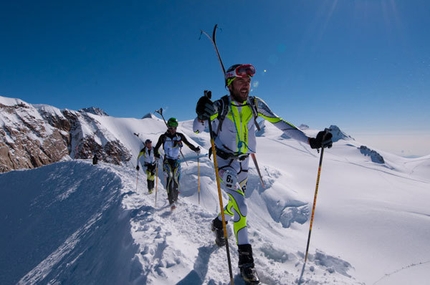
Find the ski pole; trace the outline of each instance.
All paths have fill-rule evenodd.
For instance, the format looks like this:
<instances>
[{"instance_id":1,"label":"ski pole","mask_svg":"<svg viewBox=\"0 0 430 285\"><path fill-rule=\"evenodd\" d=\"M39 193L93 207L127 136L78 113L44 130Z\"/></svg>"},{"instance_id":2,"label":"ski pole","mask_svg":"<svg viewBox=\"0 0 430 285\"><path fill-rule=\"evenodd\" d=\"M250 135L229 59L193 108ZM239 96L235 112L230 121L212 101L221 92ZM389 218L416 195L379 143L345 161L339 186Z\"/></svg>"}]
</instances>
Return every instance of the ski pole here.
<instances>
[{"instance_id":1,"label":"ski pole","mask_svg":"<svg viewBox=\"0 0 430 285\"><path fill-rule=\"evenodd\" d=\"M222 220L223 230L226 243L226 247L227 259L229 268L230 280L230 284L234 284L230 255L229 249L228 238L224 208L222 200L222 196L219 175L217 159L216 152L214 135L213 134L211 121L209 117L208 122L210 135L211 147L213 154L213 159L214 163L215 173L217 184L219 202ZM223 74L225 73L225 68L222 61L216 42L216 35L217 25L215 25L213 31L211 38L205 31L201 30L201 34L204 34L212 43L219 61ZM211 98L210 94L204 93L210 100Z\"/></svg>"},{"instance_id":2,"label":"ski pole","mask_svg":"<svg viewBox=\"0 0 430 285\"><path fill-rule=\"evenodd\" d=\"M137 169L136 174L136 194L138 190L138 178L139 172Z\"/></svg>"},{"instance_id":3,"label":"ski pole","mask_svg":"<svg viewBox=\"0 0 430 285\"><path fill-rule=\"evenodd\" d=\"M158 161L156 161L155 176L155 181L156 179L155 186L155 202L154 206L155 208L157 204L157 200L158 184Z\"/></svg>"},{"instance_id":4,"label":"ski pole","mask_svg":"<svg viewBox=\"0 0 430 285\"><path fill-rule=\"evenodd\" d=\"M305 254L304 262L299 280L298 279L298 284L301 284L308 256L309 247L310 243L312 229L315 212L316 206L317 197L318 193L319 183L321 172L323 157L324 149L324 145L321 149L321 151L318 170L315 189L313 204L311 216L309 229L307 243ZM323 142L325 137L325 136L328 132L328 129L326 129L326 133L323 138Z\"/></svg>"},{"instance_id":5,"label":"ski pole","mask_svg":"<svg viewBox=\"0 0 430 285\"><path fill-rule=\"evenodd\" d=\"M255 153L251 153L251 156L252 158L258 173L263 189L265 187L264 183L260 170L256 157Z\"/></svg>"},{"instance_id":6,"label":"ski pole","mask_svg":"<svg viewBox=\"0 0 430 285\"><path fill-rule=\"evenodd\" d=\"M198 204L200 204L200 169L199 154L197 157L198 174Z\"/></svg>"},{"instance_id":7,"label":"ski pole","mask_svg":"<svg viewBox=\"0 0 430 285\"><path fill-rule=\"evenodd\" d=\"M222 220L223 229L225 241L226 241L226 247L227 259L229 268L230 280L230 284L234 285L233 277L229 247L228 240L228 236L224 211L224 208L222 198L221 188L219 174L217 158L216 154L215 141L213 134L211 122L210 118L208 119L210 138L212 151L214 164L215 173L217 184L218 196L220 209ZM210 100L210 95L208 97Z\"/></svg>"}]
</instances>

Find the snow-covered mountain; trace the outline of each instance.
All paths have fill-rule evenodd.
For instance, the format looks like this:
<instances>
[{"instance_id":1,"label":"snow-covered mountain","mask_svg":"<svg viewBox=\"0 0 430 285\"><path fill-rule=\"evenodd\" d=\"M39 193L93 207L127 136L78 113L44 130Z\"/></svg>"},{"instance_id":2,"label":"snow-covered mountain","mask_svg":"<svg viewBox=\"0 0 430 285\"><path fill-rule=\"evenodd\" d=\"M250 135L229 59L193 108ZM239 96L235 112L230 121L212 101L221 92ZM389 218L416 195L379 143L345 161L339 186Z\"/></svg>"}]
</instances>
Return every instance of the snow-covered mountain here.
<instances>
[{"instance_id":1,"label":"snow-covered mountain","mask_svg":"<svg viewBox=\"0 0 430 285\"><path fill-rule=\"evenodd\" d=\"M157 194L146 195L146 175L135 170L137 154L145 139L156 140L165 130L164 122L150 115L142 119L118 118L84 112L67 111L79 118L79 126L72 134L66 154L55 162L29 170L22 169L0 174L0 284L230 284L225 248L216 247L209 224L220 209L212 161L204 157L197 163L193 152L184 146L183 152L187 160L183 161L179 207L173 212L168 208L163 174L160 168ZM310 253L304 276L305 284L427 284L430 261L430 156L408 159L363 146L335 126L331 126L335 142L332 149L325 149L311 240ZM254 250L256 267L264 284L295 284L302 268L320 154L303 144L288 138L270 124L263 123L259 133L257 157L264 181L263 188L255 168L251 167L247 193L250 235ZM18 129L25 116L45 127L44 133L55 133L42 123L47 117L63 119L65 112L49 106L34 106L21 101L2 97L0 107L22 105L30 111L23 115L22 111L7 115L2 111L3 126L12 123ZM95 145L103 146L115 140L125 155L117 155L117 164L109 163L108 155L97 165L92 164L89 156L84 159L75 159L75 142L89 134L93 135ZM182 121L178 129L207 153L210 143L208 134L193 134L191 121ZM230 249L235 284L244 284L238 276L237 262L238 258L234 237L230 236ZM8 132L0 134L13 146L13 136ZM40 136L36 138L42 146L51 136ZM317 131L301 126L308 135L315 135ZM40 109L49 114L42 116ZM58 131L60 136L68 136Z\"/></svg>"},{"instance_id":2,"label":"snow-covered mountain","mask_svg":"<svg viewBox=\"0 0 430 285\"><path fill-rule=\"evenodd\" d=\"M66 158L86 159L97 155L100 160L116 164L122 164L129 161L132 156L129 146L125 146L121 141L121 138L114 135L100 122L100 118L108 116L103 110L94 107L82 109L78 111L66 110L61 110L52 106L36 104L29 104L19 99L0 97L0 164L0 172L5 172L15 169L25 169L37 167L60 161Z\"/></svg>"}]
</instances>

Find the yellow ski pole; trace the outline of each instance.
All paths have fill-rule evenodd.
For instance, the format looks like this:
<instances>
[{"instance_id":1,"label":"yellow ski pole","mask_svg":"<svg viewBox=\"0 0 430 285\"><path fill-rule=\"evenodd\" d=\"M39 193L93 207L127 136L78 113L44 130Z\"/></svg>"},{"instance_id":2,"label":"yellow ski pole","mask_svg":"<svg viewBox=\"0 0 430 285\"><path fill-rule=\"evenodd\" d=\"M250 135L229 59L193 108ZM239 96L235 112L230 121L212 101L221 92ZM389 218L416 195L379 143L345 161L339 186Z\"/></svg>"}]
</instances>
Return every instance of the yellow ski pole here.
<instances>
[{"instance_id":1,"label":"yellow ski pole","mask_svg":"<svg viewBox=\"0 0 430 285\"><path fill-rule=\"evenodd\" d=\"M231 263L230 253L229 249L228 236L224 211L224 207L223 205L221 188L219 174L217 158L216 152L215 141L210 118L208 120L211 146L213 157L214 166L217 185L219 203L222 220L223 229L226 246L227 259L228 263L230 278L230 284L232 285L234 284L232 268ZM211 98L211 92L205 92L205 94L210 100Z\"/></svg>"},{"instance_id":2,"label":"yellow ski pole","mask_svg":"<svg viewBox=\"0 0 430 285\"><path fill-rule=\"evenodd\" d=\"M199 158L199 154L197 157L198 174L198 204L200 204L200 167Z\"/></svg>"},{"instance_id":3,"label":"yellow ski pole","mask_svg":"<svg viewBox=\"0 0 430 285\"><path fill-rule=\"evenodd\" d=\"M155 181L156 179L155 186L155 202L154 206L155 208L157 204L157 200L158 184L158 161L156 162L155 175Z\"/></svg>"},{"instance_id":4,"label":"yellow ski pole","mask_svg":"<svg viewBox=\"0 0 430 285\"><path fill-rule=\"evenodd\" d=\"M321 172L323 159L324 147L322 145L317 175L315 190L313 204L311 216L310 223L306 248L304 261L302 269L301 274L298 280L298 284L301 284L308 256L308 253L309 249L312 230L316 206L318 191ZM329 130L327 129L326 128L326 132L323 138L323 141L326 140L324 139Z\"/></svg>"}]
</instances>

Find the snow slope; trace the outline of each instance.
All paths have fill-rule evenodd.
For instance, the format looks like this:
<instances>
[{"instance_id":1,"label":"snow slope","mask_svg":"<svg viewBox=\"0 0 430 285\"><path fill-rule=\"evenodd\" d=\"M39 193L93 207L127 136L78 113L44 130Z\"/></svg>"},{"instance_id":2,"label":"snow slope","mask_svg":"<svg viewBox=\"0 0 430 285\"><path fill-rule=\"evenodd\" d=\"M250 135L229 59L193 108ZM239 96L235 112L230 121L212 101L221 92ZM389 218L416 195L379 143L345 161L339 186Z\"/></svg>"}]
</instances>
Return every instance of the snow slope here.
<instances>
[{"instance_id":1,"label":"snow slope","mask_svg":"<svg viewBox=\"0 0 430 285\"><path fill-rule=\"evenodd\" d=\"M32 170L10 172L0 175L0 284L230 284L225 249L216 247L209 223L220 209L212 162L206 158L200 158L200 192L196 191L198 166L192 151L184 147L183 154L190 159L182 163L181 192L179 206L172 214L167 205L163 174L159 170L157 201L153 195L146 194L146 177L141 171L137 179L134 160L123 166L104 164L93 165L88 161L69 160ZM350 137L340 136L332 148L325 150L309 256L304 277L306 284L426 284L430 267L430 207L430 156L408 159L375 150L383 156L385 163L375 163L369 153L360 150L361 145ZM254 250L256 267L264 284L295 284L301 271L309 228L308 220L312 205L319 158L319 154L305 145L284 137L276 128L267 123L259 134L257 156L264 180L264 188L252 164L247 192L249 211L249 231ZM155 142L165 128L163 122L157 119L121 119L95 115L102 127L107 129L136 155L144 139L149 138ZM178 130L184 133L206 153L210 145L208 134L195 135L191 129L192 121L181 122ZM243 284L238 276L237 262L238 258L234 238L230 236L230 250L235 284ZM305 130L309 135L315 135L316 130Z\"/></svg>"}]
</instances>

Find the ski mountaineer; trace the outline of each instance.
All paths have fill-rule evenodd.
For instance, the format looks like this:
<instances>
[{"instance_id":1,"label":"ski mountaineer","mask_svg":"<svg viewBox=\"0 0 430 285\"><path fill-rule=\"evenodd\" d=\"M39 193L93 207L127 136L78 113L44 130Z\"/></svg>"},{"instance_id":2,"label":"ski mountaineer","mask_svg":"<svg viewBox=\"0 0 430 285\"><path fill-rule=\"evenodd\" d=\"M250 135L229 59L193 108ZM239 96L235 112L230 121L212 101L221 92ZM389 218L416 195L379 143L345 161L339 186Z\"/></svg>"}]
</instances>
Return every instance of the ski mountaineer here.
<instances>
[{"instance_id":1,"label":"ski mountaineer","mask_svg":"<svg viewBox=\"0 0 430 285\"><path fill-rule=\"evenodd\" d=\"M180 153L183 143L198 154L200 153L200 148L191 144L182 133L177 132L178 122L176 118L170 118L166 123L168 128L166 132L160 136L154 150L155 159L160 159L159 149L162 144L164 151L163 170L167 178L166 183L166 189L168 193L168 198L172 211L176 208L175 202L177 201L179 192L179 184L181 172L180 162L179 161Z\"/></svg>"},{"instance_id":2,"label":"ski mountaineer","mask_svg":"<svg viewBox=\"0 0 430 285\"><path fill-rule=\"evenodd\" d=\"M199 133L204 131L206 122L210 121L212 125L220 181L223 188L228 195L229 199L224 209L226 222L233 220L234 233L238 247L239 259L238 263L242 277L247 282L255 284L259 282L258 276L254 268L254 261L252 247L248 236L247 223L247 214L248 210L245 200L245 193L248 177L249 155L256 152L256 143L255 128L257 127L256 118L261 117L271 123L290 137L304 143L309 144L312 149L317 149L323 147L332 147L331 134L324 131L318 133L317 138L309 138L300 130L292 124L277 116L262 99L254 96L249 96L251 79L255 72L254 66L250 64L236 64L227 69L225 76L225 85L230 94L215 101L210 100L211 91L205 91L205 95L198 100L196 107L197 116L193 124L194 132ZM215 233L217 245L224 246L226 242L224 237L221 213L212 221L211 228ZM325 138L323 143L324 134Z\"/></svg>"},{"instance_id":3,"label":"ski mountaineer","mask_svg":"<svg viewBox=\"0 0 430 285\"><path fill-rule=\"evenodd\" d=\"M152 146L152 141L149 139L147 139L144 144L144 146L140 151L137 158L137 163L136 170L138 171L140 170L139 161L140 163L140 159L143 155L143 165L146 169L147 181L147 185L148 193L150 194L153 192L154 188L155 175L156 167L154 153Z\"/></svg>"}]
</instances>

